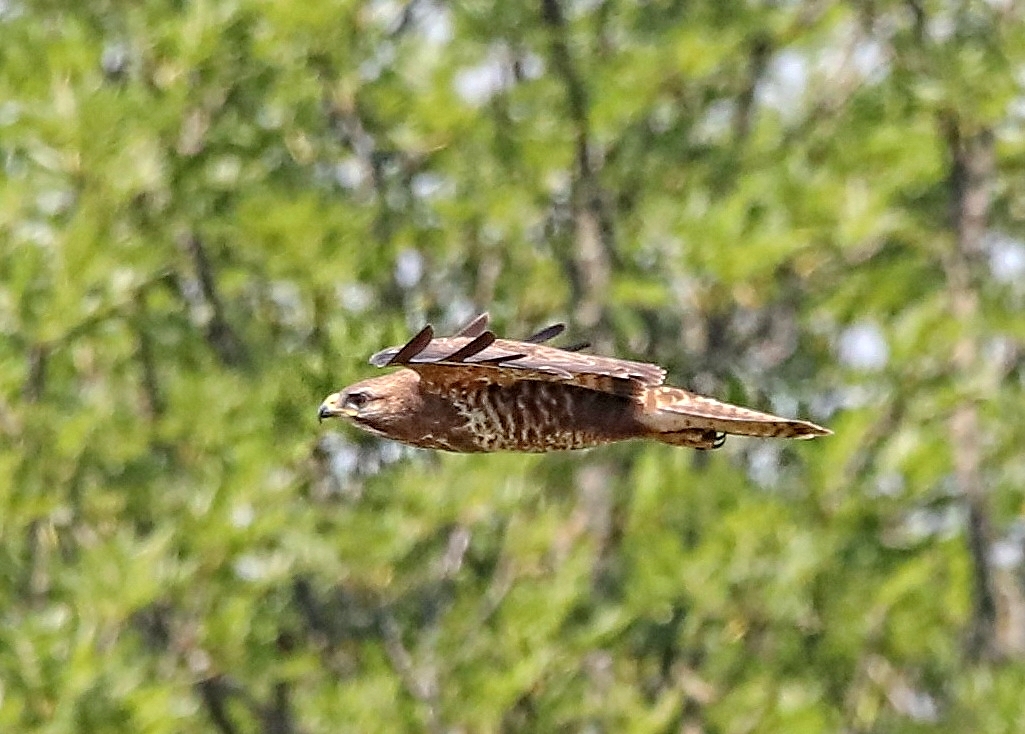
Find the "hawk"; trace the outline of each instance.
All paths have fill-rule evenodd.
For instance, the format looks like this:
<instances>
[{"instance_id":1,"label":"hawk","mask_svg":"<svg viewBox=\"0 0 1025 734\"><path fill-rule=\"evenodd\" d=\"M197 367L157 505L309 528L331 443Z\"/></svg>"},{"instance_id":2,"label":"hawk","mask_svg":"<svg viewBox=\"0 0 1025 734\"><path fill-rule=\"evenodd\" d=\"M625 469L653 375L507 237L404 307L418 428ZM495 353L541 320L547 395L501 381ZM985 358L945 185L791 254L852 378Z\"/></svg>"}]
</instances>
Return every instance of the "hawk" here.
<instances>
[{"instance_id":1,"label":"hawk","mask_svg":"<svg viewBox=\"0 0 1025 734\"><path fill-rule=\"evenodd\" d=\"M808 439L832 432L808 421L788 419L730 404L663 384L666 371L657 365L581 353L587 343L561 349L543 344L563 332L564 324L552 325L521 341L500 339L487 328L487 313L480 315L452 337L436 338L429 324L403 346L381 350L369 359L376 367L401 367L390 374L363 380L327 397L319 408L318 418L344 418L363 430L417 447L462 452L518 451L541 452L586 448L623 440L649 439L675 446L712 450L723 445L727 434Z\"/></svg>"}]
</instances>

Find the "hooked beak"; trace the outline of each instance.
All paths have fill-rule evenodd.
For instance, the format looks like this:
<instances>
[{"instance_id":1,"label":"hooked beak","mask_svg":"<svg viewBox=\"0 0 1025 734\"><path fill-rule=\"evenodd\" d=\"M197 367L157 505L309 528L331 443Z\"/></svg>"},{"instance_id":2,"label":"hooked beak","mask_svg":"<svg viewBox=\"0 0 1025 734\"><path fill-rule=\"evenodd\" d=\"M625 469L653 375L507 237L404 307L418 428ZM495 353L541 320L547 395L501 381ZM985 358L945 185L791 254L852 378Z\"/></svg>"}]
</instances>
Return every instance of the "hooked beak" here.
<instances>
[{"instance_id":1,"label":"hooked beak","mask_svg":"<svg viewBox=\"0 0 1025 734\"><path fill-rule=\"evenodd\" d=\"M322 422L325 418L348 417L354 417L359 413L353 406L343 406L341 393L335 393L330 395L323 401L318 410L318 422Z\"/></svg>"}]
</instances>

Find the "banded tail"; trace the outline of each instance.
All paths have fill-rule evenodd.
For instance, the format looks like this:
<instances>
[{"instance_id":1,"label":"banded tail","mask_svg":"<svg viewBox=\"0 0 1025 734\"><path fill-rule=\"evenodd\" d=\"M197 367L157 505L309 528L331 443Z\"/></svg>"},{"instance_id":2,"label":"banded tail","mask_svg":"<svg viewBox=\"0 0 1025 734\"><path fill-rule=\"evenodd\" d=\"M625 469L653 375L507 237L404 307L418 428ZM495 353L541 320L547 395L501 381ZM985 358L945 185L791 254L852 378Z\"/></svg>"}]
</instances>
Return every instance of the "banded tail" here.
<instances>
[{"instance_id":1,"label":"banded tail","mask_svg":"<svg viewBox=\"0 0 1025 734\"><path fill-rule=\"evenodd\" d=\"M726 434L747 436L807 439L831 434L831 431L808 421L789 419L741 407L689 392L680 388L661 386L648 389L644 407L639 417L640 423L651 431L649 437L664 443L704 449L718 448L725 440Z\"/></svg>"}]
</instances>

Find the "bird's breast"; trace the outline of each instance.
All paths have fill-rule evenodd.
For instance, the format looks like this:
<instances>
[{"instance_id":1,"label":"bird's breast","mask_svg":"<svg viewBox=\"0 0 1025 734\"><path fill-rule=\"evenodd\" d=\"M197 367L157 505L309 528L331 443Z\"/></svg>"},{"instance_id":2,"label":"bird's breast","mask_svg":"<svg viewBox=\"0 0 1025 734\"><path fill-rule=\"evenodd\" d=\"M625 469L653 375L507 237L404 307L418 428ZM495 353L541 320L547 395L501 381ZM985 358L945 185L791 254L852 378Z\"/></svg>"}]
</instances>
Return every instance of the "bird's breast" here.
<instances>
[{"instance_id":1,"label":"bird's breast","mask_svg":"<svg viewBox=\"0 0 1025 734\"><path fill-rule=\"evenodd\" d=\"M539 452L586 448L637 436L632 400L627 398L554 382L524 380L505 386L483 381L448 391L446 397L464 423L459 430L480 451L498 451L505 450Z\"/></svg>"}]
</instances>

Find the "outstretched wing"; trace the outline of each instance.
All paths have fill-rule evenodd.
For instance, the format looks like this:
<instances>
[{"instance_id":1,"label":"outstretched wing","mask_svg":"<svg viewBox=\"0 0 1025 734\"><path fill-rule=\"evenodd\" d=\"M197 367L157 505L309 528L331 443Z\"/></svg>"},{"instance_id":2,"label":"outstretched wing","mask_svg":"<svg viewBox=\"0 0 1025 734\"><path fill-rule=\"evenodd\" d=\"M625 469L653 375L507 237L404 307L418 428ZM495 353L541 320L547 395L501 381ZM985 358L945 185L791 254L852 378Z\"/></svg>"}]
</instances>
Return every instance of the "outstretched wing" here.
<instances>
[{"instance_id":1,"label":"outstretched wing","mask_svg":"<svg viewBox=\"0 0 1025 734\"><path fill-rule=\"evenodd\" d=\"M419 373L423 379L440 390L477 381L505 385L524 380L532 380L556 382L618 395L641 397L646 388L661 385L666 372L657 365L594 355L548 346L542 343L560 334L565 327L561 324L551 325L522 341L499 339L486 328L487 315L483 313L453 337L435 338L429 325L403 346L386 349L372 356L370 362L377 367L404 366Z\"/></svg>"}]
</instances>

